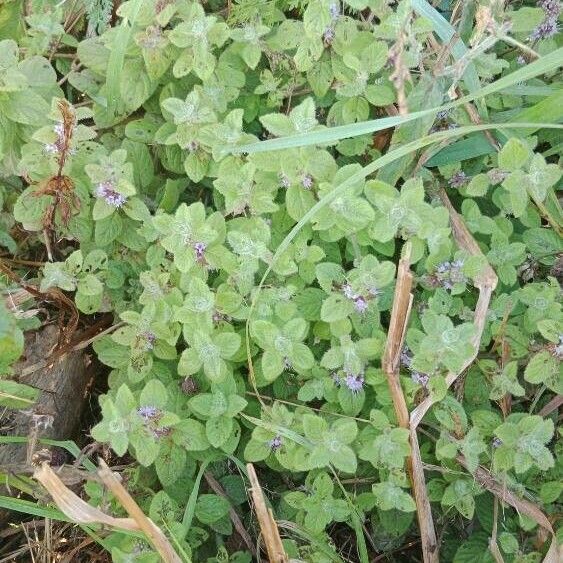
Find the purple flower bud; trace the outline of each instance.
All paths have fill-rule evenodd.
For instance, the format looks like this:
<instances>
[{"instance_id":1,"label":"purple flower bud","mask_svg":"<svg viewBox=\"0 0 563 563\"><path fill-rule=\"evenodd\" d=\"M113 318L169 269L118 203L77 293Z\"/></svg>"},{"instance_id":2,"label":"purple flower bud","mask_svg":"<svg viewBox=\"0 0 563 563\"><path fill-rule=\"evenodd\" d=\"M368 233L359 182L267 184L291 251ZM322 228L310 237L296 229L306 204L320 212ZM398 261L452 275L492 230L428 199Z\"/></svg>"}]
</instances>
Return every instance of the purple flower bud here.
<instances>
[{"instance_id":1,"label":"purple flower bud","mask_svg":"<svg viewBox=\"0 0 563 563\"><path fill-rule=\"evenodd\" d=\"M146 344L146 349L148 350L152 350L156 341L156 336L153 332L149 331L145 331L145 332L141 334L141 336L145 342Z\"/></svg>"},{"instance_id":2,"label":"purple flower bud","mask_svg":"<svg viewBox=\"0 0 563 563\"><path fill-rule=\"evenodd\" d=\"M346 298L351 299L355 299L359 297L359 295L353 291L353 290L350 284L346 283L341 287L343 293Z\"/></svg>"},{"instance_id":3,"label":"purple flower bud","mask_svg":"<svg viewBox=\"0 0 563 563\"><path fill-rule=\"evenodd\" d=\"M355 299L354 304L356 311L361 314L365 313L368 307L368 303L363 297L359 297Z\"/></svg>"},{"instance_id":4,"label":"purple flower bud","mask_svg":"<svg viewBox=\"0 0 563 563\"><path fill-rule=\"evenodd\" d=\"M331 3L329 7L329 11L332 18L333 19L337 19L340 15L340 6L336 3Z\"/></svg>"},{"instance_id":5,"label":"purple flower bud","mask_svg":"<svg viewBox=\"0 0 563 563\"><path fill-rule=\"evenodd\" d=\"M412 363L412 356L410 352L410 349L406 346L404 346L400 354L400 364L409 369Z\"/></svg>"},{"instance_id":6,"label":"purple flower bud","mask_svg":"<svg viewBox=\"0 0 563 563\"><path fill-rule=\"evenodd\" d=\"M536 41L550 38L557 34L558 30L558 23L556 18L546 17L531 33L529 37L530 41Z\"/></svg>"},{"instance_id":7,"label":"purple flower bud","mask_svg":"<svg viewBox=\"0 0 563 563\"><path fill-rule=\"evenodd\" d=\"M308 190L312 188L313 184L313 179L311 175L307 174L305 174L302 179L301 182L303 187Z\"/></svg>"},{"instance_id":8,"label":"purple flower bud","mask_svg":"<svg viewBox=\"0 0 563 563\"><path fill-rule=\"evenodd\" d=\"M59 148L56 143L52 143L50 144L45 144L43 148L43 150L45 154L56 154L59 152Z\"/></svg>"},{"instance_id":9,"label":"purple flower bud","mask_svg":"<svg viewBox=\"0 0 563 563\"><path fill-rule=\"evenodd\" d=\"M282 437L278 435L279 436L276 436L271 440L268 443L269 448L274 452L278 450L282 447L283 443Z\"/></svg>"},{"instance_id":10,"label":"purple flower bud","mask_svg":"<svg viewBox=\"0 0 563 563\"><path fill-rule=\"evenodd\" d=\"M324 32L323 35L323 42L328 45L332 44L334 40L335 36L335 32L333 28L331 27L327 27Z\"/></svg>"},{"instance_id":11,"label":"purple flower bud","mask_svg":"<svg viewBox=\"0 0 563 563\"><path fill-rule=\"evenodd\" d=\"M292 364L289 358L285 357L284 360L284 369L287 371L292 369Z\"/></svg>"},{"instance_id":12,"label":"purple flower bud","mask_svg":"<svg viewBox=\"0 0 563 563\"><path fill-rule=\"evenodd\" d=\"M411 377L412 381L426 388L428 384L429 380L429 376L426 374L413 370L411 373Z\"/></svg>"},{"instance_id":13,"label":"purple flower bud","mask_svg":"<svg viewBox=\"0 0 563 563\"><path fill-rule=\"evenodd\" d=\"M64 127L63 123L59 122L53 127L53 131L56 133L60 140L61 139L64 137Z\"/></svg>"},{"instance_id":14,"label":"purple flower bud","mask_svg":"<svg viewBox=\"0 0 563 563\"><path fill-rule=\"evenodd\" d=\"M188 142L185 147L190 153L198 150L199 146L198 142L193 140L189 142Z\"/></svg>"},{"instance_id":15,"label":"purple flower bud","mask_svg":"<svg viewBox=\"0 0 563 563\"><path fill-rule=\"evenodd\" d=\"M349 390L354 394L359 393L363 389L364 383L364 379L363 375L348 374L345 378L344 383Z\"/></svg>"},{"instance_id":16,"label":"purple flower bud","mask_svg":"<svg viewBox=\"0 0 563 563\"><path fill-rule=\"evenodd\" d=\"M147 421L154 419L158 417L161 411L157 407L146 405L147 406L142 406L137 409L137 414Z\"/></svg>"},{"instance_id":17,"label":"purple flower bud","mask_svg":"<svg viewBox=\"0 0 563 563\"><path fill-rule=\"evenodd\" d=\"M290 181L287 175L283 173L281 173L280 172L279 177L280 186L287 189L288 188L291 186Z\"/></svg>"},{"instance_id":18,"label":"purple flower bud","mask_svg":"<svg viewBox=\"0 0 563 563\"><path fill-rule=\"evenodd\" d=\"M454 188L459 188L466 184L469 180L469 179L466 174L462 171L458 171L452 176L448 182L449 185Z\"/></svg>"},{"instance_id":19,"label":"purple flower bud","mask_svg":"<svg viewBox=\"0 0 563 563\"><path fill-rule=\"evenodd\" d=\"M193 247L196 255L196 259L199 261L203 261L205 257L204 254L207 246L205 243L201 242L197 242L193 244Z\"/></svg>"},{"instance_id":20,"label":"purple flower bud","mask_svg":"<svg viewBox=\"0 0 563 563\"><path fill-rule=\"evenodd\" d=\"M543 9L546 15L546 18L551 18L557 20L561 11L561 3L557 0L538 0L537 6Z\"/></svg>"},{"instance_id":21,"label":"purple flower bud","mask_svg":"<svg viewBox=\"0 0 563 563\"><path fill-rule=\"evenodd\" d=\"M107 182L103 182L97 185L96 192L97 197L105 200L107 204L116 208L120 208L127 202L127 197L114 190L114 183L107 181Z\"/></svg>"},{"instance_id":22,"label":"purple flower bud","mask_svg":"<svg viewBox=\"0 0 563 563\"><path fill-rule=\"evenodd\" d=\"M503 443L502 440L496 437L495 437L492 442L492 446L495 448L496 448L500 447Z\"/></svg>"},{"instance_id":23,"label":"purple flower bud","mask_svg":"<svg viewBox=\"0 0 563 563\"><path fill-rule=\"evenodd\" d=\"M340 387L342 382L341 378L339 377L338 373L334 372L331 375L331 377L336 387Z\"/></svg>"},{"instance_id":24,"label":"purple flower bud","mask_svg":"<svg viewBox=\"0 0 563 563\"><path fill-rule=\"evenodd\" d=\"M519 55L516 59L517 64L520 65L524 65L527 63L526 59L523 55Z\"/></svg>"}]
</instances>

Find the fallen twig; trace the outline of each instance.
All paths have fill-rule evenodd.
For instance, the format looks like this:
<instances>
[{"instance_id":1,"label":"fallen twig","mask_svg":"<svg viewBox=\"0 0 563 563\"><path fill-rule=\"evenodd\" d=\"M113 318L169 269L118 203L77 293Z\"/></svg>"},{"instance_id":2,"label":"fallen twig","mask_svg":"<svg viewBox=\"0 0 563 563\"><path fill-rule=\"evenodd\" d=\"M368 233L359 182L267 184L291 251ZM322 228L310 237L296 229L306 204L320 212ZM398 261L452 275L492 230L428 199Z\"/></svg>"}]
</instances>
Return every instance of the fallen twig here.
<instances>
[{"instance_id":1,"label":"fallen twig","mask_svg":"<svg viewBox=\"0 0 563 563\"><path fill-rule=\"evenodd\" d=\"M479 289L479 295L474 314L474 322L475 332L472 342L474 349L472 356L466 360L458 373L448 372L445 379L448 389L473 362L478 354L482 335L485 327L486 317L493 292L497 284L498 279L495 272L487 262L483 269L475 278L474 285ZM459 247L472 255L484 257L476 241L467 228L461 217L454 209L445 191L441 189L440 196L444 205L449 210L452 233ZM411 413L410 418L411 428L417 427L434 402L430 397L426 397Z\"/></svg>"},{"instance_id":2,"label":"fallen twig","mask_svg":"<svg viewBox=\"0 0 563 563\"><path fill-rule=\"evenodd\" d=\"M236 510L231 506L229 513L230 518L235 528L249 550L258 560L258 555L254 544L250 535L244 526ZM206 471L204 474L204 478L212 490L218 495L227 498L227 496L223 488L210 472Z\"/></svg>"},{"instance_id":3,"label":"fallen twig","mask_svg":"<svg viewBox=\"0 0 563 563\"><path fill-rule=\"evenodd\" d=\"M289 559L284 549L276 522L273 516L271 509L267 508L262 490L257 477L256 473L252 464L248 462L247 469L251 487L250 490L253 500L258 520L268 555L268 559L270 563L288 563Z\"/></svg>"},{"instance_id":4,"label":"fallen twig","mask_svg":"<svg viewBox=\"0 0 563 563\"><path fill-rule=\"evenodd\" d=\"M416 430L416 426L409 425L409 415L405 399L400 384L399 377L400 355L402 349L413 299L411 291L413 276L409 269L410 247L406 247L406 251L399 263L397 279L389 329L382 364L386 376L399 426L409 429L411 452L407 459L407 469L412 487L417 510L417 515L421 539L423 556L425 563L438 563L438 547L429 498L427 494L424 473Z\"/></svg>"}]
</instances>

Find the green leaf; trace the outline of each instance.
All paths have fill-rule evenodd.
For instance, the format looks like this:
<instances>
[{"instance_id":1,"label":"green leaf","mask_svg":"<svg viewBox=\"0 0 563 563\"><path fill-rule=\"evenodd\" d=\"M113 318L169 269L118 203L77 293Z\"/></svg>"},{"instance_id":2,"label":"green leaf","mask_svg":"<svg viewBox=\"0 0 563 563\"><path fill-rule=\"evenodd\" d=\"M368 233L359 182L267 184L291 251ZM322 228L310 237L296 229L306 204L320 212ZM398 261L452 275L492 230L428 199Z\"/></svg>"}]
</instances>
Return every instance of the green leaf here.
<instances>
[{"instance_id":1,"label":"green leaf","mask_svg":"<svg viewBox=\"0 0 563 563\"><path fill-rule=\"evenodd\" d=\"M4 379L0 379L0 406L15 409L22 409L31 407L39 397L40 391L28 385L21 384L14 381Z\"/></svg>"},{"instance_id":2,"label":"green leaf","mask_svg":"<svg viewBox=\"0 0 563 563\"><path fill-rule=\"evenodd\" d=\"M372 490L375 497L377 506L383 510L389 510L396 509L403 512L412 512L416 510L416 506L411 496L396 485L388 481L383 482L372 485Z\"/></svg>"},{"instance_id":3,"label":"green leaf","mask_svg":"<svg viewBox=\"0 0 563 563\"><path fill-rule=\"evenodd\" d=\"M228 514L230 507L229 502L223 497L217 495L207 494L200 494L197 500L195 510L195 515L198 520L204 524L211 524L216 522Z\"/></svg>"}]
</instances>

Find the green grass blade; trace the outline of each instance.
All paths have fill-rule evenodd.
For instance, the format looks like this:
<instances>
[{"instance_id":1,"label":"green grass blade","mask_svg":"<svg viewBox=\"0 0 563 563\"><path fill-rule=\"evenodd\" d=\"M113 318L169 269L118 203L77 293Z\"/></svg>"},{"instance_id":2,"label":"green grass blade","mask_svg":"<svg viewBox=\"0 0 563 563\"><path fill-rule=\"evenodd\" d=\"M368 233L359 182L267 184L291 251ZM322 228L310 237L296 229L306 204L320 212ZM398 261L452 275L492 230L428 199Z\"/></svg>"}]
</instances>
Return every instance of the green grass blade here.
<instances>
[{"instance_id":1,"label":"green grass blade","mask_svg":"<svg viewBox=\"0 0 563 563\"><path fill-rule=\"evenodd\" d=\"M353 124L322 129L321 130L268 140L236 147L224 147L225 152L238 153L253 153L312 145L320 145L333 143L345 138L353 137L374 132L403 124L418 118L441 111L451 109L502 90L540 75L557 69L563 60L563 46L529 64L481 88L476 92L471 93L461 98L438 107L402 116L396 116L361 122ZM496 124L493 128L499 128Z\"/></svg>"},{"instance_id":2,"label":"green grass blade","mask_svg":"<svg viewBox=\"0 0 563 563\"><path fill-rule=\"evenodd\" d=\"M22 499L14 498L7 496L0 496L0 508L2 508L10 511L14 511L40 517L49 518L55 520L66 522L71 522L73 521L63 514L60 510L46 506L41 506L34 502Z\"/></svg>"},{"instance_id":3,"label":"green grass blade","mask_svg":"<svg viewBox=\"0 0 563 563\"><path fill-rule=\"evenodd\" d=\"M431 5L425 0L411 0L413 10L419 15L428 19L432 24L435 32L439 37L444 45L449 44L457 32L453 26ZM466 67L463 77L463 81L469 92L475 93L482 87L474 64L470 61ZM469 51L461 39L457 39L451 49L451 53L455 60L458 60L466 55ZM479 113L484 120L489 116L485 103L478 103L478 109Z\"/></svg>"},{"instance_id":4,"label":"green grass blade","mask_svg":"<svg viewBox=\"0 0 563 563\"><path fill-rule=\"evenodd\" d=\"M200 486L203 475L212 459L208 459L203 461L196 477L194 485L185 508L182 523L184 538L191 526L195 512L196 503L199 493Z\"/></svg>"},{"instance_id":5,"label":"green grass blade","mask_svg":"<svg viewBox=\"0 0 563 563\"><path fill-rule=\"evenodd\" d=\"M107 115L110 122L116 117L118 102L121 98L120 87L123 67L125 60L125 55L131 36L133 28L135 22L143 2L143 0L132 0L136 3L132 9L131 21L127 18L123 18L112 46L107 68L106 90L107 104Z\"/></svg>"}]
</instances>

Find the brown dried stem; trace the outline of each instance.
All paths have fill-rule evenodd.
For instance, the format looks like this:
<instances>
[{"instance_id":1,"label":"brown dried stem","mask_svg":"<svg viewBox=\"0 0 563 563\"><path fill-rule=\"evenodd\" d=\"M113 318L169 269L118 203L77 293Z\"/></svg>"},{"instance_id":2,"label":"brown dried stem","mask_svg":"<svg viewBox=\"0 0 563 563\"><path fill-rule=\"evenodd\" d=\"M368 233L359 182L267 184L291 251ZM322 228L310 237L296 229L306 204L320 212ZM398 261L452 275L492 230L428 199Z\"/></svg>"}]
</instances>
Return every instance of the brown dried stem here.
<instances>
[{"instance_id":1,"label":"brown dried stem","mask_svg":"<svg viewBox=\"0 0 563 563\"><path fill-rule=\"evenodd\" d=\"M474 280L474 285L480 291L474 314L474 322L475 332L472 342L474 349L472 356L466 360L460 371L456 373L450 372L446 375L446 384L448 389L458 378L474 361L479 351L480 343L492 294L497 284L498 278L490 265L487 262L483 269ZM476 241L467 228L461 217L454 209L445 191L441 189L440 197L444 205L448 210L450 215L450 222L454 238L459 247L472 255L484 257ZM411 412L410 419L411 429L417 427L434 402L431 397L427 397Z\"/></svg>"},{"instance_id":2,"label":"brown dried stem","mask_svg":"<svg viewBox=\"0 0 563 563\"><path fill-rule=\"evenodd\" d=\"M259 558L254 544L250 535L244 526L240 518L235 509L231 506L229 513L230 518L235 528L249 550L257 560ZM212 490L218 495L228 500L225 491L221 485L210 472L206 471L204 474L204 478Z\"/></svg>"},{"instance_id":3,"label":"brown dried stem","mask_svg":"<svg viewBox=\"0 0 563 563\"><path fill-rule=\"evenodd\" d=\"M278 527L271 510L267 508L262 489L260 485L255 471L253 465L250 463L246 465L251 487L250 490L252 497L258 520L268 555L268 559L270 563L288 563L289 559L284 549L279 532Z\"/></svg>"},{"instance_id":4,"label":"brown dried stem","mask_svg":"<svg viewBox=\"0 0 563 563\"><path fill-rule=\"evenodd\" d=\"M181 559L177 554L162 531L146 516L138 505L104 461L100 458L100 467L98 474L100 478L120 503L140 530L145 534L147 538L160 555L165 563L182 563Z\"/></svg>"},{"instance_id":5,"label":"brown dried stem","mask_svg":"<svg viewBox=\"0 0 563 563\"><path fill-rule=\"evenodd\" d=\"M386 375L394 406L395 412L400 427L409 429L411 452L406 461L407 469L412 487L417 510L417 515L421 537L423 557L425 563L438 563L438 548L436 535L432 517L430 502L427 494L424 473L416 431L416 427L411 427L409 423L409 416L405 398L400 385L399 376L400 358L413 299L411 291L413 276L409 269L410 247L407 246L403 257L399 263L397 279L388 336L382 362L383 369Z\"/></svg>"}]
</instances>

